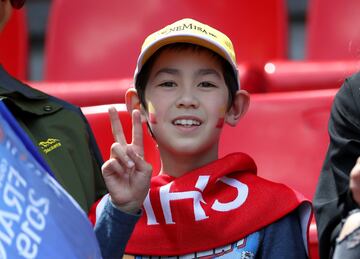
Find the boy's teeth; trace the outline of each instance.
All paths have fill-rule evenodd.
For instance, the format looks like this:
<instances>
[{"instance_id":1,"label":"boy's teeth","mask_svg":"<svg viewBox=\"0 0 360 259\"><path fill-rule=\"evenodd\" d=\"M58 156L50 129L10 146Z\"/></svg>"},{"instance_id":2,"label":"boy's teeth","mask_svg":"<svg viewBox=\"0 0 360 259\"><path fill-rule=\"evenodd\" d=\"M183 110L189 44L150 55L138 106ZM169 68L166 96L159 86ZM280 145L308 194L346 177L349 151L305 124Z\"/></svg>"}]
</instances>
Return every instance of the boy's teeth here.
<instances>
[{"instance_id":1,"label":"boy's teeth","mask_svg":"<svg viewBox=\"0 0 360 259\"><path fill-rule=\"evenodd\" d=\"M189 126L196 125L194 126L199 126L200 124L200 122L195 120L181 119L182 120L177 120L173 123L176 125Z\"/></svg>"}]
</instances>

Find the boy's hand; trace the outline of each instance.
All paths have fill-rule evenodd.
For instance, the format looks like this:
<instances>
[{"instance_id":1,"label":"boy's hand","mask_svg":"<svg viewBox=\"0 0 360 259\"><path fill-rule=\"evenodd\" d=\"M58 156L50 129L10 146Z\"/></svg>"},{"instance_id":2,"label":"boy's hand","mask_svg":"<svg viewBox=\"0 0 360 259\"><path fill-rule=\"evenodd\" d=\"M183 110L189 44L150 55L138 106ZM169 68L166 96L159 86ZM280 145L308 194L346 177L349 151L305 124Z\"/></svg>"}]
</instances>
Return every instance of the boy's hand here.
<instances>
[{"instance_id":1,"label":"boy's hand","mask_svg":"<svg viewBox=\"0 0 360 259\"><path fill-rule=\"evenodd\" d=\"M350 174L350 189L352 193L354 199L357 203L359 207L360 205L360 156L357 160L357 161Z\"/></svg>"},{"instance_id":2,"label":"boy's hand","mask_svg":"<svg viewBox=\"0 0 360 259\"><path fill-rule=\"evenodd\" d=\"M103 176L112 201L118 208L125 212L132 213L136 213L141 207L149 189L152 170L152 166L144 160L143 136L140 112L139 110L135 110L132 112L133 134L132 144L127 144L119 117L115 107L110 107L109 112L112 130L115 142L111 147L110 159L103 164L102 169Z\"/></svg>"}]
</instances>

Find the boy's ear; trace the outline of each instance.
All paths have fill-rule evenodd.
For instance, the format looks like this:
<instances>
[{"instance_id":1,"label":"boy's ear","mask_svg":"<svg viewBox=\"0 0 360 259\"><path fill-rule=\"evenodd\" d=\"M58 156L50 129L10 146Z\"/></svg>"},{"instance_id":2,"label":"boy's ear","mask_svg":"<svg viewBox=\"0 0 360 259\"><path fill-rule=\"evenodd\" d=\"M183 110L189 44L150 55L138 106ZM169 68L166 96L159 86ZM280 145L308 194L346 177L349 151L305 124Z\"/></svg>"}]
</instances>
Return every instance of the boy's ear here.
<instances>
[{"instance_id":1,"label":"boy's ear","mask_svg":"<svg viewBox=\"0 0 360 259\"><path fill-rule=\"evenodd\" d=\"M125 96L125 100L127 109L130 114L132 114L132 111L135 109L140 110L141 116L141 120L142 122L146 122L146 112L143 106L140 101L139 97L135 88L130 88L126 91Z\"/></svg>"},{"instance_id":2,"label":"boy's ear","mask_svg":"<svg viewBox=\"0 0 360 259\"><path fill-rule=\"evenodd\" d=\"M236 125L240 119L247 111L249 106L250 98L250 97L247 91L243 90L238 90L235 95L233 103L229 110L227 112L225 116L225 121L231 126L236 126Z\"/></svg>"}]
</instances>

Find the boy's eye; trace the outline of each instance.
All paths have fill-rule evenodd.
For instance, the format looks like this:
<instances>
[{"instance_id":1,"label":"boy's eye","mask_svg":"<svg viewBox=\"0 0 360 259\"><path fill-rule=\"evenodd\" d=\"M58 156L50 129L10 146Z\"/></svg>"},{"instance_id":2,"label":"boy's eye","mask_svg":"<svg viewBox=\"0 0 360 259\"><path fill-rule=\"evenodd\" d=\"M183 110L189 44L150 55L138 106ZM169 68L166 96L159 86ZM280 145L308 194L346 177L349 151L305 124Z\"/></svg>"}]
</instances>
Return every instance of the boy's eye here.
<instances>
[{"instance_id":1,"label":"boy's eye","mask_svg":"<svg viewBox=\"0 0 360 259\"><path fill-rule=\"evenodd\" d=\"M167 81L169 82L166 82L159 84L159 86L164 87L174 87L177 85L173 82Z\"/></svg>"},{"instance_id":2,"label":"boy's eye","mask_svg":"<svg viewBox=\"0 0 360 259\"><path fill-rule=\"evenodd\" d=\"M215 84L208 82L202 82L197 86L207 88L214 88L217 86Z\"/></svg>"}]
</instances>

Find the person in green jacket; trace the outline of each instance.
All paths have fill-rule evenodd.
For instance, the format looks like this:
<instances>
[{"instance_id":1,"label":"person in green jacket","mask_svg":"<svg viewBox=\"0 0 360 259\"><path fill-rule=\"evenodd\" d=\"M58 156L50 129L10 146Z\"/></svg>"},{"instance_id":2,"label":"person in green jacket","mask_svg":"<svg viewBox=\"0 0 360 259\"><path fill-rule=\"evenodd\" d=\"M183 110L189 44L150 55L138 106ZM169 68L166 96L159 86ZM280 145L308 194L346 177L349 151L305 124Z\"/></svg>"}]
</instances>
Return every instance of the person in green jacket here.
<instances>
[{"instance_id":1,"label":"person in green jacket","mask_svg":"<svg viewBox=\"0 0 360 259\"><path fill-rule=\"evenodd\" d=\"M107 192L101 173L102 158L89 124L79 108L64 101L48 95L33 88L19 81L6 72L2 65L0 59L0 100L4 102L25 132L26 132L48 164L57 180L79 204L86 213L87 213L93 203ZM20 9L24 4L25 0L0 0L0 33L10 16L13 8Z\"/></svg>"}]
</instances>

